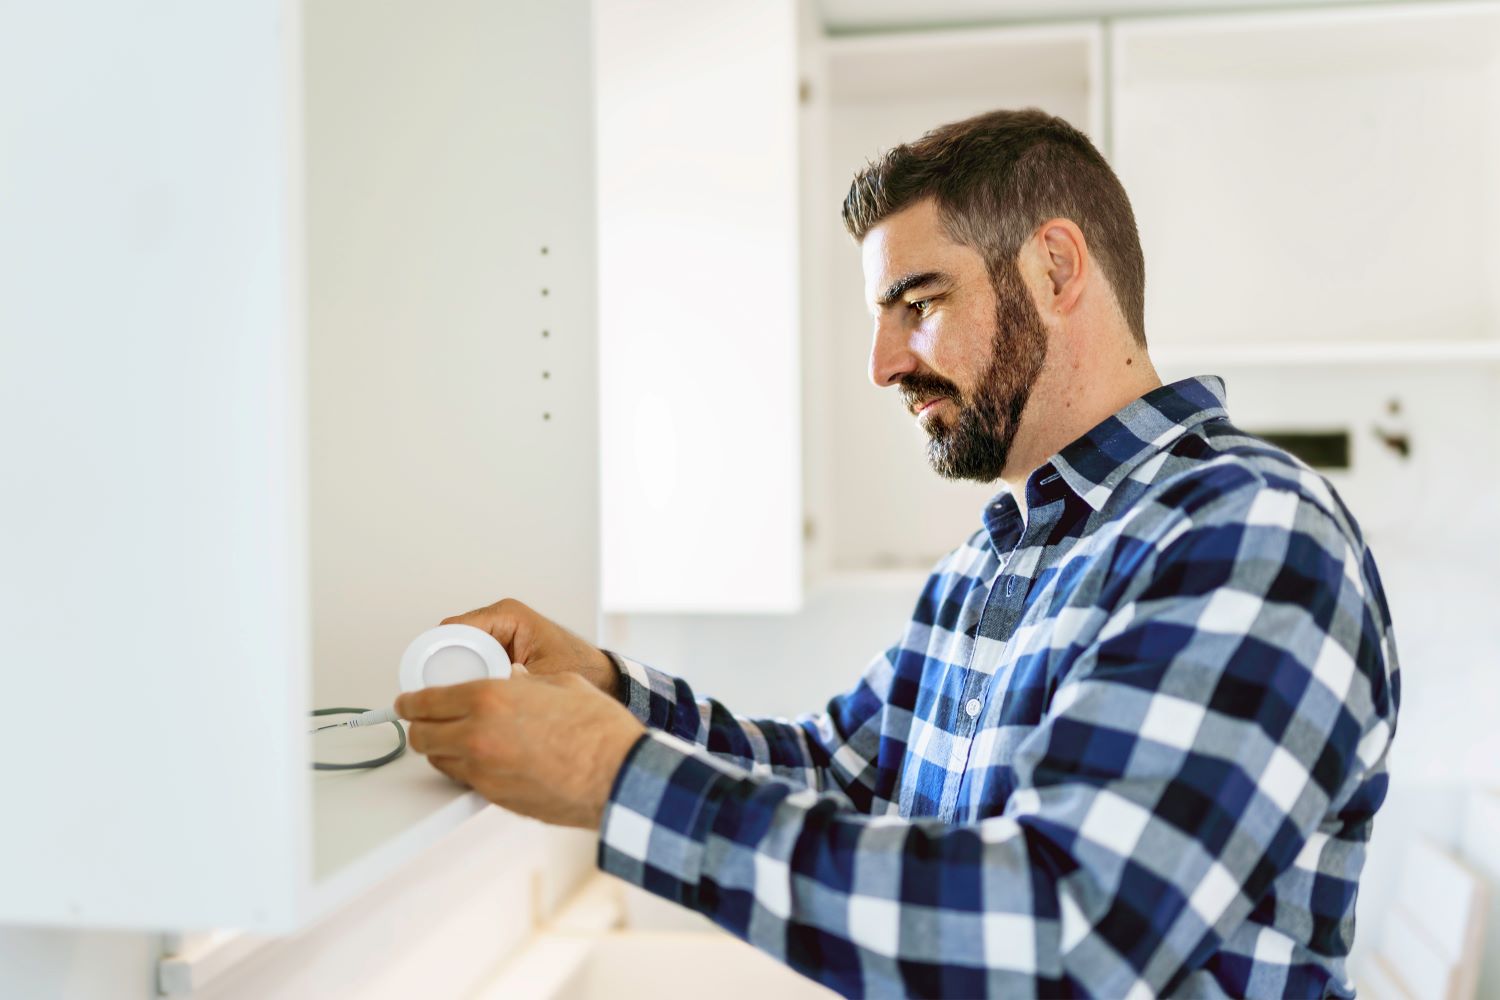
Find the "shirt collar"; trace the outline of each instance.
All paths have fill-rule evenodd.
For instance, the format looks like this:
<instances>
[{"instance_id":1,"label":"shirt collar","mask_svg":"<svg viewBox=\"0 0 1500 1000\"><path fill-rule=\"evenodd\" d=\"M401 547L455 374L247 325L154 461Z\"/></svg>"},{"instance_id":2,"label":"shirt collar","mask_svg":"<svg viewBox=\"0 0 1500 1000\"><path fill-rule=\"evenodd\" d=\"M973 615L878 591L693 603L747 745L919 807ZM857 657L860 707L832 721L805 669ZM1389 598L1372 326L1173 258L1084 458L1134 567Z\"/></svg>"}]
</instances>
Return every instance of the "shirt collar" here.
<instances>
[{"instance_id":1,"label":"shirt collar","mask_svg":"<svg viewBox=\"0 0 1500 1000\"><path fill-rule=\"evenodd\" d=\"M1060 450L1031 474L1026 485L1028 508L1038 507L1055 498L1056 491L1064 484L1096 512L1102 510L1113 490L1136 468L1196 426L1213 419L1227 417L1225 384L1219 376L1206 375L1187 378L1156 388L1139 397ZM997 510L1001 506L993 501L986 511Z\"/></svg>"}]
</instances>

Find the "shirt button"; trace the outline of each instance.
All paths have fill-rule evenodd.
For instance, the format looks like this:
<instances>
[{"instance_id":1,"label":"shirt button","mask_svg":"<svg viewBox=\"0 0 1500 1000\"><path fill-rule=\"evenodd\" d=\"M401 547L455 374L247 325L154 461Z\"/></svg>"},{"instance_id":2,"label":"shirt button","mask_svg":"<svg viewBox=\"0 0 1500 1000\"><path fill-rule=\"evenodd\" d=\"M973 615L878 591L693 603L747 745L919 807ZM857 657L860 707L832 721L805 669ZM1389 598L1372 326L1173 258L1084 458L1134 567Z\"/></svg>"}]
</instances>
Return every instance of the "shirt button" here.
<instances>
[{"instance_id":1,"label":"shirt button","mask_svg":"<svg viewBox=\"0 0 1500 1000\"><path fill-rule=\"evenodd\" d=\"M965 712L971 718L977 717L981 709L981 702L977 699L970 699L965 706Z\"/></svg>"}]
</instances>

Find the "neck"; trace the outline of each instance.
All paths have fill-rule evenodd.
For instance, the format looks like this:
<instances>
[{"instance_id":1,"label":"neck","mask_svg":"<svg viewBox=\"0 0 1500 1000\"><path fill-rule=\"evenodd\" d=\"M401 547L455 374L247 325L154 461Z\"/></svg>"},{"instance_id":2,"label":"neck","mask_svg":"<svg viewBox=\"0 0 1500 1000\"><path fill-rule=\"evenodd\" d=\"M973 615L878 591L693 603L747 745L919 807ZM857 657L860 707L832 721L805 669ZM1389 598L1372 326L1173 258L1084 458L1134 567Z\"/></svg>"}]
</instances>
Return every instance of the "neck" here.
<instances>
[{"instance_id":1,"label":"neck","mask_svg":"<svg viewBox=\"0 0 1500 1000\"><path fill-rule=\"evenodd\" d=\"M1111 348L1100 350L1094 337L1054 337L1053 345L1093 341L1094 349L1063 350L1055 360L1050 349L1047 363L1036 381L1026 406L1002 477L1018 504L1023 521L1027 516L1025 485L1032 472L1052 456L1139 397L1163 384L1144 349L1128 338L1110 338Z\"/></svg>"}]
</instances>

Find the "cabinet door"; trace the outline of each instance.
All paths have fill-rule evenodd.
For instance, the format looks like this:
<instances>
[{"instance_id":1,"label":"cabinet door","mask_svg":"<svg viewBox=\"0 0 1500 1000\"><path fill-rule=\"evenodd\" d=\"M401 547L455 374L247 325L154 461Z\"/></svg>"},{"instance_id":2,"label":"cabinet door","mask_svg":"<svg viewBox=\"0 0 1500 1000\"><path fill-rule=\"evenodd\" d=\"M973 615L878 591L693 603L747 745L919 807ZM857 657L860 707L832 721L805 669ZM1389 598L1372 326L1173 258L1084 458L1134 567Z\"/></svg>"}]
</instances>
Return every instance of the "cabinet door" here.
<instances>
[{"instance_id":1,"label":"cabinet door","mask_svg":"<svg viewBox=\"0 0 1500 1000\"><path fill-rule=\"evenodd\" d=\"M801 601L801 419L799 370L798 131L798 13L793 0L727 4L683 0L596 0L595 9L599 239L602 492L602 602L605 612L794 610Z\"/></svg>"},{"instance_id":2,"label":"cabinet door","mask_svg":"<svg viewBox=\"0 0 1500 1000\"><path fill-rule=\"evenodd\" d=\"M307 772L300 736L307 669L301 432L303 331L295 168L301 139L296 97L297 19L289 4L227 0L215 4L36 5L0 32L0 446L0 635L4 641L6 733L0 922L147 927L284 919L308 865Z\"/></svg>"}]
</instances>

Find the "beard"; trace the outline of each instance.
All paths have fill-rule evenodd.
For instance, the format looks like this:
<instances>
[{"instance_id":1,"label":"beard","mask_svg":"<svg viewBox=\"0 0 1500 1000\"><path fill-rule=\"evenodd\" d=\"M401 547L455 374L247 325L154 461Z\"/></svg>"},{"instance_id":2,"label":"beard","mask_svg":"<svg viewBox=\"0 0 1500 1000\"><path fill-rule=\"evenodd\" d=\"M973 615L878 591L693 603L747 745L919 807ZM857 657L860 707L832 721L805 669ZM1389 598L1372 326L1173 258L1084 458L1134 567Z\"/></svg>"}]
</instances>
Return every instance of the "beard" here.
<instances>
[{"instance_id":1,"label":"beard","mask_svg":"<svg viewBox=\"0 0 1500 1000\"><path fill-rule=\"evenodd\" d=\"M934 413L926 419L929 435L928 458L935 471L944 478L989 483L1001 478L1032 388L1046 361L1047 340L1045 326L1013 261L1002 265L991 277L996 296L996 324L989 363L979 379L971 398L965 399L954 384L942 378L914 375L902 381L903 394L913 401L934 396L947 396L958 412L951 425Z\"/></svg>"}]
</instances>

